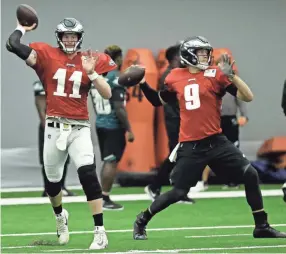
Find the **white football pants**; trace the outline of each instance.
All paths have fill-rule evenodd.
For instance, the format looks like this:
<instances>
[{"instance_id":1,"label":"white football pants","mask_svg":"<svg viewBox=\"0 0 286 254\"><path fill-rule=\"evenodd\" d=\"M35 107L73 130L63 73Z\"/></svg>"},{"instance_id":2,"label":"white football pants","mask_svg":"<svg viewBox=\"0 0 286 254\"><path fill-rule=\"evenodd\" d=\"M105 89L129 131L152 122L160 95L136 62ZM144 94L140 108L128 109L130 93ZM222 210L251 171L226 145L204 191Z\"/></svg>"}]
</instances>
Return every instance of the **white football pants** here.
<instances>
[{"instance_id":1,"label":"white football pants","mask_svg":"<svg viewBox=\"0 0 286 254\"><path fill-rule=\"evenodd\" d=\"M73 127L69 126L69 134L63 133L60 128L53 127L49 127L47 124L53 122L53 121L47 119L45 128L44 148L44 152L43 156L44 160L44 166L47 177L50 182L60 182L62 178L65 163L69 154L71 158L75 164L77 169L82 166L94 164L94 154L92 142L91 137L91 132L89 127L77 125ZM63 142L59 145L59 139L60 135Z\"/></svg>"}]
</instances>

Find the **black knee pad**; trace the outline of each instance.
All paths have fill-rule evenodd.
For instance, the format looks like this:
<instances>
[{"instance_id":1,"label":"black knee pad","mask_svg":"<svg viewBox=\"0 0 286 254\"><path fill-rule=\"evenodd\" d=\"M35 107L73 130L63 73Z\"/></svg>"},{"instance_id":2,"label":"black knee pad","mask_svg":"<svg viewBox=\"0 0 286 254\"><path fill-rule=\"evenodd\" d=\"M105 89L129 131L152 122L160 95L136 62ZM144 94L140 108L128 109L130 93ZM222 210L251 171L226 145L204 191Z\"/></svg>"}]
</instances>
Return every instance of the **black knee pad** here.
<instances>
[{"instance_id":1,"label":"black knee pad","mask_svg":"<svg viewBox=\"0 0 286 254\"><path fill-rule=\"evenodd\" d=\"M45 184L46 191L48 195L48 196L53 197L57 196L60 192L62 188L61 182L59 182L55 183L51 182L47 179L46 186Z\"/></svg>"},{"instance_id":2,"label":"black knee pad","mask_svg":"<svg viewBox=\"0 0 286 254\"><path fill-rule=\"evenodd\" d=\"M78 173L79 179L88 201L94 200L102 198L102 190L96 174L95 164L91 164L93 165L89 165L83 166L78 169Z\"/></svg>"},{"instance_id":3,"label":"black knee pad","mask_svg":"<svg viewBox=\"0 0 286 254\"><path fill-rule=\"evenodd\" d=\"M243 178L245 186L247 186L249 188L257 188L257 187L259 184L259 177L256 169L250 164L246 166L244 170Z\"/></svg>"}]
</instances>

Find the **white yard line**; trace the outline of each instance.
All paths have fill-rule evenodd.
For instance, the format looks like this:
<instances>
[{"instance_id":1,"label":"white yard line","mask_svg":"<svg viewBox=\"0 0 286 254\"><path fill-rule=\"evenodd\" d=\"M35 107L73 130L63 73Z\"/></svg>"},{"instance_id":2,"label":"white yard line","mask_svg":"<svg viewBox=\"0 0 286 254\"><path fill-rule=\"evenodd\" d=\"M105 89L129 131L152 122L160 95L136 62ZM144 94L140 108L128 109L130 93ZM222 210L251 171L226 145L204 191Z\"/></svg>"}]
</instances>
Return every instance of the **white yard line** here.
<instances>
[{"instance_id":1,"label":"white yard line","mask_svg":"<svg viewBox=\"0 0 286 254\"><path fill-rule=\"evenodd\" d=\"M248 228L252 228L255 226L253 225L233 225L231 226L213 226L193 227L189 227L169 228L151 228L147 230L150 231L174 231L193 230L202 230L223 229L227 229ZM5 234L1 234L0 236L3 237L20 237L31 236L50 235L54 235L56 234L55 230L54 232L49 232L29 233L21 233ZM107 230L108 233L122 233L133 232L133 229L124 229L120 230ZM70 234L86 234L93 233L93 231L71 231ZM277 227L286 227L286 224L273 224L270 226Z\"/></svg>"},{"instance_id":2,"label":"white yard line","mask_svg":"<svg viewBox=\"0 0 286 254\"><path fill-rule=\"evenodd\" d=\"M248 246L230 247L226 247L206 248L198 248L180 249L158 250L131 250L120 252L105 252L101 254L117 254L136 253L173 253L184 252L201 251L205 251L226 250L232 250L253 249L263 249L268 248L266 249L273 248L286 248L286 245L268 245L264 246ZM80 251L91 251L88 249L56 249L54 250L42 250L42 252L61 252ZM18 249L31 248L40 247L38 246L11 246L9 247L3 247L0 249Z\"/></svg>"},{"instance_id":3,"label":"white yard line","mask_svg":"<svg viewBox=\"0 0 286 254\"><path fill-rule=\"evenodd\" d=\"M1 193L18 192L34 192L38 191L42 192L43 191L43 187L18 187L14 188L3 188L1 189ZM77 185L75 186L68 186L68 189L75 190L82 190L82 186L81 185Z\"/></svg>"},{"instance_id":4,"label":"white yard line","mask_svg":"<svg viewBox=\"0 0 286 254\"><path fill-rule=\"evenodd\" d=\"M7 247L1 247L1 249L18 249L27 248L31 248L40 247L38 246L11 246Z\"/></svg>"},{"instance_id":5,"label":"white yard line","mask_svg":"<svg viewBox=\"0 0 286 254\"><path fill-rule=\"evenodd\" d=\"M245 191L207 191L209 192L204 192L192 193L190 196L195 199L214 198L232 198L245 197ZM28 198L22 197L24 198L1 198L1 206L10 205L15 205L46 204L50 204L49 198L45 197L32 197ZM112 200L117 201L134 201L151 200L147 194L122 194L120 195L111 195ZM63 197L63 203L79 203L86 202L86 196L73 196L71 197ZM282 196L283 194L281 190L263 190L262 193L263 196Z\"/></svg>"},{"instance_id":6,"label":"white yard line","mask_svg":"<svg viewBox=\"0 0 286 254\"><path fill-rule=\"evenodd\" d=\"M209 238L224 237L229 237L244 236L252 236L252 234L230 234L218 235L214 234L216 235L199 235L189 236L185 236L185 238Z\"/></svg>"},{"instance_id":7,"label":"white yard line","mask_svg":"<svg viewBox=\"0 0 286 254\"><path fill-rule=\"evenodd\" d=\"M183 252L202 251L206 251L225 250L235 250L252 249L256 249L275 248L286 248L286 245L266 245L262 246L245 246L229 247L203 248L199 248L179 249L159 250L132 250L120 252L105 252L101 254L117 254L136 253L176 253ZM54 250L46 250L42 252L61 252L80 251L89 251L89 249L58 249Z\"/></svg>"}]
</instances>

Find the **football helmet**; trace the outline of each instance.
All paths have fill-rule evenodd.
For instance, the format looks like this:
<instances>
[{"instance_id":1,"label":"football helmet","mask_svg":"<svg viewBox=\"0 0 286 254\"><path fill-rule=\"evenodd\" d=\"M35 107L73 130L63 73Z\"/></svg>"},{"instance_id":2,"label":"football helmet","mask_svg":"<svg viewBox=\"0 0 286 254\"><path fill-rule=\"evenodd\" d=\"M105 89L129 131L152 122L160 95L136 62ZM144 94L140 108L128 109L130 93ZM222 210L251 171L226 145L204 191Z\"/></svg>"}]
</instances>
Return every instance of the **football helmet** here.
<instances>
[{"instance_id":1,"label":"football helmet","mask_svg":"<svg viewBox=\"0 0 286 254\"><path fill-rule=\"evenodd\" d=\"M66 18L60 22L57 26L55 33L56 38L60 49L66 53L69 54L71 54L75 52L81 48L81 45L83 41L84 33L83 27L79 21L74 18ZM69 48L65 47L64 42L63 44L62 38L65 33L74 33L78 35L78 40L74 47L75 48Z\"/></svg>"},{"instance_id":2,"label":"football helmet","mask_svg":"<svg viewBox=\"0 0 286 254\"><path fill-rule=\"evenodd\" d=\"M211 45L207 40L207 39L201 36L194 36L196 37L191 37L182 42L180 48L180 55L181 63L185 65L186 66L192 66L197 68L203 70L207 69L211 63L213 49ZM207 63L200 63L199 59L196 53L198 49L206 49L208 52L208 59Z\"/></svg>"}]
</instances>

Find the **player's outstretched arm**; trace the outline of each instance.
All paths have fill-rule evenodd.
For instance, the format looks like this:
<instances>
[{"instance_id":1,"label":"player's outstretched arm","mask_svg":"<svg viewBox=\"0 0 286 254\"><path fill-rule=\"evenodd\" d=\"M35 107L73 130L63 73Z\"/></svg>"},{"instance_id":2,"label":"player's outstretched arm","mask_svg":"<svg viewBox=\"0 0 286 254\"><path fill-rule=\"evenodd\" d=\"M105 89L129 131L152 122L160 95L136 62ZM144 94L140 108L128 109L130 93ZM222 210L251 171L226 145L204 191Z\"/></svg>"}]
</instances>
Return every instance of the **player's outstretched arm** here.
<instances>
[{"instance_id":1,"label":"player's outstretched arm","mask_svg":"<svg viewBox=\"0 0 286 254\"><path fill-rule=\"evenodd\" d=\"M248 85L239 77L235 74L234 73L232 67L235 61L234 60L231 64L230 59L230 58L227 54L223 54L220 59L220 63L218 65L221 70L229 79L232 83L232 84L236 86L237 90L237 92L236 97L243 101L248 102L252 101L253 99L253 94Z\"/></svg>"},{"instance_id":2,"label":"player's outstretched arm","mask_svg":"<svg viewBox=\"0 0 286 254\"><path fill-rule=\"evenodd\" d=\"M118 87L119 88L114 88L112 91L112 96L110 100L112 101L115 112L115 113L121 124L123 126L127 133L128 142L133 142L134 140L134 135L131 129L131 127L130 123L128 119L128 115L124 104L125 97L124 99L124 93L123 89Z\"/></svg>"},{"instance_id":3,"label":"player's outstretched arm","mask_svg":"<svg viewBox=\"0 0 286 254\"><path fill-rule=\"evenodd\" d=\"M92 79L98 75L94 70L94 72L88 75L92 81L92 82L94 86L102 97L105 99L110 99L112 94L111 91L111 89L109 85L106 81L102 76L98 76L96 79Z\"/></svg>"},{"instance_id":4,"label":"player's outstretched arm","mask_svg":"<svg viewBox=\"0 0 286 254\"><path fill-rule=\"evenodd\" d=\"M24 60L29 66L33 66L36 64L37 58L37 52L28 46L21 43L21 38L25 33L25 32L33 30L36 25L36 24L33 25L29 27L24 26L20 26L19 22L17 27L9 37L7 41L6 46L7 50L15 54L20 58Z\"/></svg>"},{"instance_id":5,"label":"player's outstretched arm","mask_svg":"<svg viewBox=\"0 0 286 254\"><path fill-rule=\"evenodd\" d=\"M176 100L176 94L167 90L160 90L159 92L150 87L146 81L144 77L140 83L139 83L142 90L144 94L147 99L154 107L158 107L163 105L167 103L174 103Z\"/></svg>"},{"instance_id":6,"label":"player's outstretched arm","mask_svg":"<svg viewBox=\"0 0 286 254\"><path fill-rule=\"evenodd\" d=\"M238 91L237 92L237 98L243 101L248 102L252 101L253 99L253 94L249 87L241 78L236 75L234 75L233 78L231 78L232 83L236 86Z\"/></svg>"}]
</instances>

